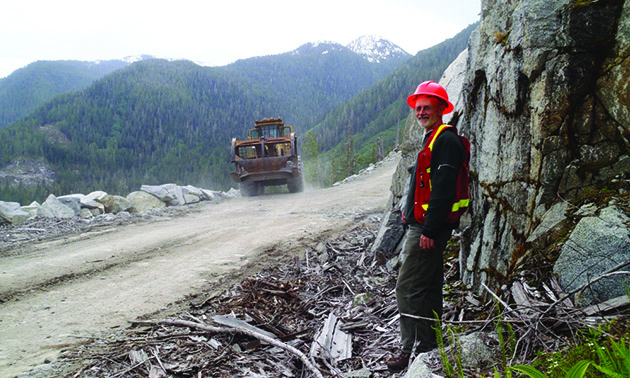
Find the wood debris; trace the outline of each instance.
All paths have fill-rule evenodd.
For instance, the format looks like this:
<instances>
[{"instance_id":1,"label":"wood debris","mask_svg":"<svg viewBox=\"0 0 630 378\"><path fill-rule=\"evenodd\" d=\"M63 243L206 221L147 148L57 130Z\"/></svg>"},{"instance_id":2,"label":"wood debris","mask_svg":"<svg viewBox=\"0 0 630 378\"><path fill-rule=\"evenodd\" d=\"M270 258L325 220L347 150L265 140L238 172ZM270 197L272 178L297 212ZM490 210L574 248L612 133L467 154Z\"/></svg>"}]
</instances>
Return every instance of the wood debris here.
<instances>
[{"instance_id":1,"label":"wood debris","mask_svg":"<svg viewBox=\"0 0 630 378\"><path fill-rule=\"evenodd\" d=\"M254 276L248 277L219 295L203 298L177 319L137 321L124 338L110 342L98 341L79 350L68 351L64 357L69 361L76 358L91 359L82 371L85 375L113 376L125 370L125 377L144 377L162 370L167 376L214 377L255 376L286 377L317 376L316 370L324 376L340 376L349 372L366 369L374 375L392 376L386 371L385 360L399 349L398 317L394 291L396 276L384 266L378 264L365 254L375 235L371 229L359 228L341 239L327 242L323 251L307 250L302 258L290 260L284 265L260 272ZM129 357L129 350L145 350L149 360L141 365L132 363ZM246 328L275 340L275 345L243 333ZM298 354L290 351L285 346L295 348L307 357L315 369L310 369ZM354 305L356 295L362 295L368 302ZM222 328L222 333L207 330ZM317 334L321 329L323 337L318 340Z\"/></svg>"},{"instance_id":2,"label":"wood debris","mask_svg":"<svg viewBox=\"0 0 630 378\"><path fill-rule=\"evenodd\" d=\"M334 364L335 363L352 357L352 340L351 335L341 330L343 324L338 317L330 313L324 324L319 331L311 346L310 357L330 358Z\"/></svg>"},{"instance_id":3,"label":"wood debris","mask_svg":"<svg viewBox=\"0 0 630 378\"><path fill-rule=\"evenodd\" d=\"M66 351L62 357L66 362L79 361L83 365L76 376L141 377L233 377L240 376L263 377L340 377L354 374L375 377L401 377L386 370L386 360L400 349L399 318L395 297L396 270L368 252L375 235L372 230L361 227L342 238L325 243L325 247L305 251L302 259L288 259L285 263L246 278L223 292L196 299L187 312L174 319L137 320L122 338L111 340L101 340ZM530 285L534 280L525 273L513 281L513 289L505 292L487 290L489 296L485 299L472 294L459 279L457 249L449 245L445 260L445 297L442 326L455 325L465 333L480 331L494 332L498 321L508 323L516 339L509 363L522 362L533 357L538 350L558 350L558 341L575 334L575 328L584 327L587 320L582 312L575 309L552 276L536 277L540 285ZM486 371L463 369L471 376L492 375L494 365ZM439 358L430 358L433 373L443 375Z\"/></svg>"}]
</instances>

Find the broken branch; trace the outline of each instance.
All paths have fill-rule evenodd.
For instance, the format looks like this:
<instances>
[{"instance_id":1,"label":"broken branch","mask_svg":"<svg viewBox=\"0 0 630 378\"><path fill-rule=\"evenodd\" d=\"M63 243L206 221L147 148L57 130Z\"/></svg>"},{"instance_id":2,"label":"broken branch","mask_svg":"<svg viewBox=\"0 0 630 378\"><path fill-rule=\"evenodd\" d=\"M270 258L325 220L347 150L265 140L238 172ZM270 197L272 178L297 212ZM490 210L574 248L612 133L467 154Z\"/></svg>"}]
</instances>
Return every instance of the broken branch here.
<instances>
[{"instance_id":1,"label":"broken branch","mask_svg":"<svg viewBox=\"0 0 630 378\"><path fill-rule=\"evenodd\" d=\"M132 324L149 325L166 325L193 328L215 333L237 333L253 337L270 344L281 348L299 357L303 364L319 378L323 378L322 373L311 363L306 355L296 348L265 335L253 331L248 329L240 328L214 327L207 324L181 320L161 320L157 321L133 321Z\"/></svg>"}]
</instances>

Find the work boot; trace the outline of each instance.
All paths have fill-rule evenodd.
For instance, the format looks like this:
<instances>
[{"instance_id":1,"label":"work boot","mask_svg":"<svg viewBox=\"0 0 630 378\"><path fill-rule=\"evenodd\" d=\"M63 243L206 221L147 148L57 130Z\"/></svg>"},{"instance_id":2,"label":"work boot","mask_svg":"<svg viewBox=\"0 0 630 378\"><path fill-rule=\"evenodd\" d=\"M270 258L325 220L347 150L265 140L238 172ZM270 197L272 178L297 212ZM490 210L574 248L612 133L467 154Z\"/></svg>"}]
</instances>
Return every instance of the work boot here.
<instances>
[{"instance_id":1,"label":"work boot","mask_svg":"<svg viewBox=\"0 0 630 378\"><path fill-rule=\"evenodd\" d=\"M418 354L423 353L427 353L437 348L437 345L435 344L426 344L422 345L417 346L415 350L415 353Z\"/></svg>"},{"instance_id":2,"label":"work boot","mask_svg":"<svg viewBox=\"0 0 630 378\"><path fill-rule=\"evenodd\" d=\"M401 354L396 357L392 357L387 363L388 370L391 372L399 372L403 370L408 366L410 357L410 355L411 354L402 352Z\"/></svg>"}]
</instances>

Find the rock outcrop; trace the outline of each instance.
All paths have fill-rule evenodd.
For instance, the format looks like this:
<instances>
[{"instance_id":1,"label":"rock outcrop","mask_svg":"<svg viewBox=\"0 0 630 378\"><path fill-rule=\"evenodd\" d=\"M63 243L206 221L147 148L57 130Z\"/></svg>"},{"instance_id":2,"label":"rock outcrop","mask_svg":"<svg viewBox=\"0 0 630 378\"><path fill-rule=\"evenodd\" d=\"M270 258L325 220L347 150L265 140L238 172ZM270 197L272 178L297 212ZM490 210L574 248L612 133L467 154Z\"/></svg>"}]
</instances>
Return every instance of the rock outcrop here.
<instances>
[{"instance_id":1,"label":"rock outcrop","mask_svg":"<svg viewBox=\"0 0 630 378\"><path fill-rule=\"evenodd\" d=\"M602 188L625 197L630 191L630 35L630 0L593 1L483 0L480 26L471 36L468 48L446 71L440 82L445 86L456 111L444 118L471 141L471 187L472 207L462 222L460 268L463 280L476 294L485 295L481 282L496 290L514 274L517 264L523 260L522 251L545 247L564 231L566 236L566 203L577 204L588 198L597 199ZM402 159L393 179L390 211L397 211L404 198L409 166L414 163L422 133L410 112L401 149Z\"/></svg>"},{"instance_id":2,"label":"rock outcrop","mask_svg":"<svg viewBox=\"0 0 630 378\"><path fill-rule=\"evenodd\" d=\"M630 104L627 87L630 74L630 41L627 34L630 23L630 1L583 2L569 1L520 0L504 1L488 0L482 2L482 19L479 27L471 36L464 88L465 104L458 126L469 138L473 148L471 161L473 206L471 212L470 243L463 243L463 280L480 292L480 283L485 282L496 288L499 281L508 277L517 260L514 254L538 225L546 211L561 197L568 201L576 201L595 194L603 187L621 189L627 182L613 180L630 176L630 123L626 117Z\"/></svg>"}]
</instances>

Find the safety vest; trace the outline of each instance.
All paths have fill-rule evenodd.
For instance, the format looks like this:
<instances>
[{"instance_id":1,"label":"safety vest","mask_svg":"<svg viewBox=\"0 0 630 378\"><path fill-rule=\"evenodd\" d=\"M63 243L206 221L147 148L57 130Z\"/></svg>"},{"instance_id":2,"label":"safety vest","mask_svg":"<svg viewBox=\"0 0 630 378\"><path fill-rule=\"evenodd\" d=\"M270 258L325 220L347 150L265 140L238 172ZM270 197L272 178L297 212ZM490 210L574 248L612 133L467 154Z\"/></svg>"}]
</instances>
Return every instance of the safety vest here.
<instances>
[{"instance_id":1,"label":"safety vest","mask_svg":"<svg viewBox=\"0 0 630 378\"><path fill-rule=\"evenodd\" d=\"M425 215L429 206L429 201L431 194L431 155L434 142L443 131L453 126L443 124L434 131L425 147L419 153L416 174L415 201L414 214L419 223L425 224ZM466 211L469 205L469 194L468 185L469 179L468 168L470 157L470 143L466 138L458 134L463 144L465 152L465 161L459 169L456 184L456 191L451 210L446 219L445 223L456 223L461 215Z\"/></svg>"}]
</instances>

